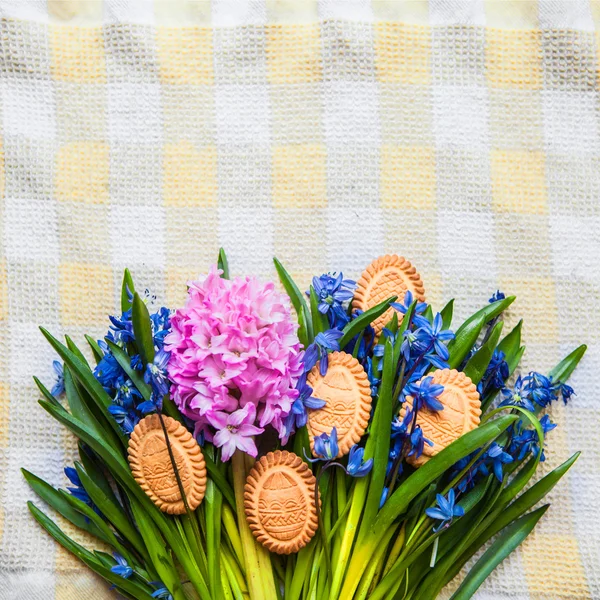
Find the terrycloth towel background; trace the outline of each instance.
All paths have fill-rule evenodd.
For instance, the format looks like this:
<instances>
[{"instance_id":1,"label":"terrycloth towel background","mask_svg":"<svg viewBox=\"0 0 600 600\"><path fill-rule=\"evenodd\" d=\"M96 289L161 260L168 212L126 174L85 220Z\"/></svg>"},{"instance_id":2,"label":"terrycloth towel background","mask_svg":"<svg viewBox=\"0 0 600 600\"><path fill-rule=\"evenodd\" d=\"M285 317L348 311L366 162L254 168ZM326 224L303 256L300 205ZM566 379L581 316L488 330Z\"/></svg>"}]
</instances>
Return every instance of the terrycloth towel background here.
<instances>
[{"instance_id":1,"label":"terrycloth towel background","mask_svg":"<svg viewBox=\"0 0 600 600\"><path fill-rule=\"evenodd\" d=\"M600 599L600 529L597 506L600 487L600 410L597 379L600 368L600 219L599 51L600 7L585 0L503 2L446 0L385 2L347 1L166 2L1 0L0 5L0 208L1 212L0 311L0 598L10 600L109 598L113 593L45 535L29 516L24 502L33 497L18 471L22 465L58 485L65 485L62 467L73 459L75 440L39 409L32 374L51 384L51 351L36 328L40 324L81 341L84 331L101 337L107 326L106 315L116 310L123 266L130 266L137 282L173 308L182 304L187 279L209 268L222 244L228 251L233 272L273 277L271 257L276 254L304 287L313 274L340 269L355 279L372 259L385 252L403 253L417 265L435 308L454 295L459 319L484 303L496 288L519 295L508 316L509 326L524 316L525 368L547 370L581 341L590 347L572 382L578 394L569 407L556 406L552 416L560 425L550 436L545 472L580 448L584 454L549 498L553 505L533 536L495 572L476 597L480 599Z\"/></svg>"}]
</instances>

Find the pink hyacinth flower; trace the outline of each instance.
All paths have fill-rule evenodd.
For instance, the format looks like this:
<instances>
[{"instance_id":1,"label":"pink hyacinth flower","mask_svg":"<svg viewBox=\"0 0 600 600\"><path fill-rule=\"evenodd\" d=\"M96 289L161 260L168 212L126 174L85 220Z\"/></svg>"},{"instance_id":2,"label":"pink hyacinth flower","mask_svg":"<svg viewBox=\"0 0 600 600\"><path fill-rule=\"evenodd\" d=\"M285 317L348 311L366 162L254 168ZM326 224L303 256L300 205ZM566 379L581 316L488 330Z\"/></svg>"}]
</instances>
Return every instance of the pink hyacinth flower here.
<instances>
[{"instance_id":1,"label":"pink hyacinth flower","mask_svg":"<svg viewBox=\"0 0 600 600\"><path fill-rule=\"evenodd\" d=\"M256 417L256 409L253 404L249 403L243 408L237 410L230 414L220 411L216 411L207 415L210 424L218 430L213 439L213 443L222 450L222 460L227 462L237 448L256 458L257 450L253 437L263 432L265 430L253 425Z\"/></svg>"}]
</instances>

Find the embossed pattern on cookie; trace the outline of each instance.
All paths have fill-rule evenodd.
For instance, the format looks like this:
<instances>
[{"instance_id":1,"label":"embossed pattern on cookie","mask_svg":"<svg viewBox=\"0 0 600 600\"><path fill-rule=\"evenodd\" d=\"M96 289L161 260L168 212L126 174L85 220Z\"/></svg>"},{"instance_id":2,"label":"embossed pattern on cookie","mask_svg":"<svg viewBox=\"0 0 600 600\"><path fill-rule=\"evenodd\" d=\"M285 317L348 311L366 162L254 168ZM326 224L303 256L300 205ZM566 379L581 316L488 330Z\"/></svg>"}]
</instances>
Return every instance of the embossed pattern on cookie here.
<instances>
[{"instance_id":1,"label":"embossed pattern on cookie","mask_svg":"<svg viewBox=\"0 0 600 600\"><path fill-rule=\"evenodd\" d=\"M308 411L307 427L310 439L311 449L314 454L314 437L324 433L328 434L336 427L340 457L348 453L351 447L360 441L368 424L371 406L371 390L367 374L361 364L351 355L344 352L332 352L328 358L328 369L324 377L320 373L318 364L308 373L307 382L313 390L313 395L326 403L322 408Z\"/></svg>"},{"instance_id":2,"label":"embossed pattern on cookie","mask_svg":"<svg viewBox=\"0 0 600 600\"><path fill-rule=\"evenodd\" d=\"M161 424L159 415L155 414L146 417L137 424L131 435L128 450L128 461L134 477L143 490L162 511L171 514L185 514L185 506L181 496ZM163 415L165 427L188 504L191 510L196 509L204 497L206 486L206 471L204 457L198 444L189 431L174 419Z\"/></svg>"},{"instance_id":3,"label":"embossed pattern on cookie","mask_svg":"<svg viewBox=\"0 0 600 600\"><path fill-rule=\"evenodd\" d=\"M424 437L433 442L433 446L425 445L423 453L419 458L410 457L406 459L414 466L421 466L451 443L466 433L476 428L480 422L481 409L480 396L470 378L463 373L453 369L442 369L430 373L434 383L444 386L444 392L437 398L444 406L443 411L431 411L426 408L421 408L417 417L417 423L422 429ZM407 406L412 407L412 399L409 395L400 412L400 419L404 418Z\"/></svg>"},{"instance_id":4,"label":"embossed pattern on cookie","mask_svg":"<svg viewBox=\"0 0 600 600\"><path fill-rule=\"evenodd\" d=\"M272 552L283 554L295 553L307 544L314 535L318 526L318 521L315 503L315 477L304 461L294 453L280 450L266 454L257 461L247 477L244 492L244 505L247 521L252 532L259 542Z\"/></svg>"},{"instance_id":5,"label":"embossed pattern on cookie","mask_svg":"<svg viewBox=\"0 0 600 600\"><path fill-rule=\"evenodd\" d=\"M393 296L397 296L397 302L401 303L407 291L411 290L413 298L425 303L425 296L424 287L419 274L411 263L403 257L396 255L386 255L378 258L368 266L359 279L352 304L353 307L365 311ZM393 317L394 309L390 308L371 323L377 339L385 326ZM402 314L398 312L398 319L401 320Z\"/></svg>"}]
</instances>

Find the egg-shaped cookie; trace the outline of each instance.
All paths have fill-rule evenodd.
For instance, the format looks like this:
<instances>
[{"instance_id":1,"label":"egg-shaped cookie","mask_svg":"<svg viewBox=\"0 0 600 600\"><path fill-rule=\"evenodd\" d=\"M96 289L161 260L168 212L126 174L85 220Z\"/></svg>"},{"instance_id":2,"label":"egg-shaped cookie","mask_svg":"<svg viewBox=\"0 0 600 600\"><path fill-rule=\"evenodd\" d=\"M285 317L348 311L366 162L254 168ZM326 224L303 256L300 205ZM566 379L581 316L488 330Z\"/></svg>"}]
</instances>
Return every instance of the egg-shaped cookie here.
<instances>
[{"instance_id":1,"label":"egg-shaped cookie","mask_svg":"<svg viewBox=\"0 0 600 600\"><path fill-rule=\"evenodd\" d=\"M442 385L445 390L436 398L443 404L444 409L440 411L433 411L424 406L419 410L416 423L421 427L425 438L433 442L433 446L425 445L422 455L417 458L408 456L407 461L417 467L422 465L454 441L466 433L476 428L480 422L481 408L480 397L476 387L468 376L454 369L435 370L428 375L433 377L433 383ZM407 407L412 408L413 397L408 396L400 411L400 419L404 418Z\"/></svg>"},{"instance_id":2,"label":"egg-shaped cookie","mask_svg":"<svg viewBox=\"0 0 600 600\"><path fill-rule=\"evenodd\" d=\"M318 363L308 374L307 383L313 390L313 396L326 402L322 408L308 411L307 427L310 439L311 449L314 454L314 437L325 433L329 434L335 426L337 434L339 451L338 457L347 454L352 446L359 442L365 431L370 416L371 402L371 390L367 374L361 364L350 354L343 352L332 352L328 358L328 368L325 375L321 375Z\"/></svg>"},{"instance_id":3,"label":"egg-shaped cookie","mask_svg":"<svg viewBox=\"0 0 600 600\"><path fill-rule=\"evenodd\" d=\"M158 414L152 414L139 421L131 435L128 450L128 460L134 477L143 490L162 511L171 514L184 514L186 510L180 491L165 437ZM203 499L206 487L206 471L204 458L199 445L190 432L176 420L167 416L162 416L168 439L189 508L194 511Z\"/></svg>"},{"instance_id":4,"label":"egg-shaped cookie","mask_svg":"<svg viewBox=\"0 0 600 600\"><path fill-rule=\"evenodd\" d=\"M425 290L419 274L411 263L403 257L396 255L386 255L378 258L367 267L358 281L351 307L365 311L393 296L397 296L396 302L401 303L407 291L411 291L413 298L425 303ZM393 317L394 309L390 308L371 323L375 333L377 339L383 329ZM398 317L401 322L402 316L399 312Z\"/></svg>"},{"instance_id":5,"label":"egg-shaped cookie","mask_svg":"<svg viewBox=\"0 0 600 600\"><path fill-rule=\"evenodd\" d=\"M266 454L257 461L247 477L244 492L244 507L247 521L252 532L259 542L272 552L283 554L295 553L307 544L314 535L318 526L318 520L315 502L316 480L308 465L298 456L290 452L280 450Z\"/></svg>"}]
</instances>

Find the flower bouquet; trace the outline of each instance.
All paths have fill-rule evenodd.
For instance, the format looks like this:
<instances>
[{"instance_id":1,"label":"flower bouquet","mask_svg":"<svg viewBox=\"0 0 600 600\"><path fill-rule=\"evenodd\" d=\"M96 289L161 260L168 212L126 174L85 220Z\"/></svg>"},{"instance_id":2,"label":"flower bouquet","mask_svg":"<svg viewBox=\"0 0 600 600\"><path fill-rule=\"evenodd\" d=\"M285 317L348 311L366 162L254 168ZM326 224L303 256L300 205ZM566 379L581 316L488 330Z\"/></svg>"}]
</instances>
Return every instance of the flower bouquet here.
<instances>
[{"instance_id":1,"label":"flower bouquet","mask_svg":"<svg viewBox=\"0 0 600 600\"><path fill-rule=\"evenodd\" d=\"M471 567L453 598L469 599L494 568L527 537L549 505L534 508L577 459L577 454L532 485L528 485L544 455L544 438L555 426L542 411L557 398L567 402L574 391L565 383L586 350L579 346L546 376L538 373L513 376L523 353L520 322L502 337L502 314L516 298L496 292L487 305L454 328L452 300L437 314L425 300L425 286L415 268L406 259L390 254L373 261L356 283L333 273L314 278L307 294L302 293L278 260L274 263L286 294L251 277L231 279L224 251L207 275L189 283L187 304L175 311L152 307L154 298L137 292L127 269L123 280L120 315L111 317L107 336L98 342L87 335L89 361L68 335L64 343L41 329L62 360L54 363L59 378L51 391L37 379L43 408L79 438L79 461L64 470L72 485L58 491L33 473L22 471L33 490L62 517L98 541L94 551L73 540L31 501L28 508L50 535L127 598L271 600L433 599L485 545L487 549Z\"/></svg>"}]
</instances>

